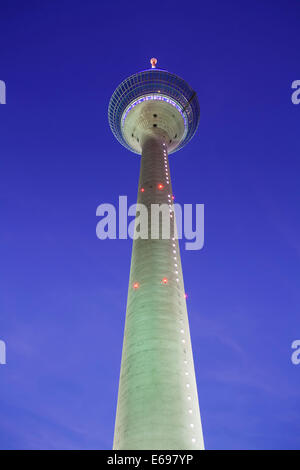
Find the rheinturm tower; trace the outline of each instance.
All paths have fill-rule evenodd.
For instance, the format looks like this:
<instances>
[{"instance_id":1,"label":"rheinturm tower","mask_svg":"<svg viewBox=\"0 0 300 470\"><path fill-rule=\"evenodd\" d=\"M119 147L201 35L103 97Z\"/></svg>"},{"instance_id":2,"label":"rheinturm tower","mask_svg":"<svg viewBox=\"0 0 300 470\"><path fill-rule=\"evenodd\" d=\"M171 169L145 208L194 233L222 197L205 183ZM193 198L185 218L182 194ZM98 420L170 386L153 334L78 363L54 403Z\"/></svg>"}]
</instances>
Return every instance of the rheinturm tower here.
<instances>
[{"instance_id":1,"label":"rheinturm tower","mask_svg":"<svg viewBox=\"0 0 300 470\"><path fill-rule=\"evenodd\" d=\"M184 450L204 448L190 335L185 293L177 234L168 156L185 146L193 136L197 128L200 114L197 96L191 87L178 76L156 67L157 59L151 59L152 68L135 74L124 80L115 90L109 104L109 123L113 133L120 143L132 152L141 155L141 163L138 190L135 238L133 244L122 357L113 449L151 449ZM138 217L141 213L140 205L147 209L147 232L139 232ZM170 234L164 227L166 220L169 224ZM162 211L157 218L157 207Z\"/></svg>"}]
</instances>

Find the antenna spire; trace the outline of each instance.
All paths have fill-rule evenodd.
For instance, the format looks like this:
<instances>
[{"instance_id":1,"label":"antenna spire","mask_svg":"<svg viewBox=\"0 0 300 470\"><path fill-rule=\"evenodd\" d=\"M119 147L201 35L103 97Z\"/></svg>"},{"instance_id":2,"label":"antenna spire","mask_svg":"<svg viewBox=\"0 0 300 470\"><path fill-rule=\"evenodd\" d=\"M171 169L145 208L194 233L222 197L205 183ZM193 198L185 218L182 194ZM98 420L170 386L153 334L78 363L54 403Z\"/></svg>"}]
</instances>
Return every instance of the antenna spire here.
<instances>
[{"instance_id":1,"label":"antenna spire","mask_svg":"<svg viewBox=\"0 0 300 470\"><path fill-rule=\"evenodd\" d=\"M157 60L156 58L151 58L150 61L152 68L156 68Z\"/></svg>"}]
</instances>

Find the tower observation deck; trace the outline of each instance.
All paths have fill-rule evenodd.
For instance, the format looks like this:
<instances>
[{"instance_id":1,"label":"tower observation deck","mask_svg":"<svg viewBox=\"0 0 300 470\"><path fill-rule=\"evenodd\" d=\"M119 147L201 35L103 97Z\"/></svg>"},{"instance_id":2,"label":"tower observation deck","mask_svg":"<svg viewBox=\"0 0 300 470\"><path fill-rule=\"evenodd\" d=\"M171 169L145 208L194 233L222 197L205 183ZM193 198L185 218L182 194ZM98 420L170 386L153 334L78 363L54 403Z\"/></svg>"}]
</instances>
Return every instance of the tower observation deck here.
<instances>
[{"instance_id":1,"label":"tower observation deck","mask_svg":"<svg viewBox=\"0 0 300 470\"><path fill-rule=\"evenodd\" d=\"M133 241L132 255L121 366L113 449L150 449L184 450L204 448L186 302L180 255L178 244L168 155L184 147L193 136L198 126L200 113L198 100L195 92L184 80L173 74L155 67L157 60L151 58L152 68L135 74L126 79L117 87L110 100L108 113L111 130L119 142L132 152L141 155L141 163L137 202L148 209L148 237L136 237ZM152 219L153 205L160 205L165 208L170 226L170 235L166 237L159 222ZM153 226L157 223L157 236L153 238Z\"/></svg>"}]
</instances>

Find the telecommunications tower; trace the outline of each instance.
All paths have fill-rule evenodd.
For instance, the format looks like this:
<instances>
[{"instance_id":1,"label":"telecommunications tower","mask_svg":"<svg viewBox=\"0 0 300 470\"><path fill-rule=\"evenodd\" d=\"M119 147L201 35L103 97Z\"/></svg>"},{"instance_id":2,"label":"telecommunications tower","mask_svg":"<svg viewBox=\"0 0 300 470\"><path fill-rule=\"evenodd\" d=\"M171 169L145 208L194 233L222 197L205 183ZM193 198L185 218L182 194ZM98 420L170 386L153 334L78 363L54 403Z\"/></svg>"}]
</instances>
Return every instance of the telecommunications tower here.
<instances>
[{"instance_id":1,"label":"telecommunications tower","mask_svg":"<svg viewBox=\"0 0 300 470\"><path fill-rule=\"evenodd\" d=\"M190 335L185 293L175 219L168 155L184 147L193 136L198 126L200 113L198 99L192 88L178 76L156 67L157 60L153 58L150 62L153 67L130 76L117 87L110 100L108 113L110 128L119 142L132 152L141 155L141 163L137 202L148 208L148 237L136 237L133 241L132 255L121 366L113 449L150 449L183 450L204 448ZM157 235L153 237L153 206L162 205L162 220L167 218L170 225L170 235L166 237L159 221Z\"/></svg>"}]
</instances>

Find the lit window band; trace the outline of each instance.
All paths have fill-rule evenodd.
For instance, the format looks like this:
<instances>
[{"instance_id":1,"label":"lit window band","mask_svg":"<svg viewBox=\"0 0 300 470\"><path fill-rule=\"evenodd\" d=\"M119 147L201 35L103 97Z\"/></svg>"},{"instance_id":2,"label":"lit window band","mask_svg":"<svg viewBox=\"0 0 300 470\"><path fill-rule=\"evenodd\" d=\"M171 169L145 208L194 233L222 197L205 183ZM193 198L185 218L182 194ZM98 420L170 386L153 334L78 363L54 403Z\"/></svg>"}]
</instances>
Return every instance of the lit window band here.
<instances>
[{"instance_id":1,"label":"lit window band","mask_svg":"<svg viewBox=\"0 0 300 470\"><path fill-rule=\"evenodd\" d=\"M121 120L121 126L123 129L125 121L128 114L135 106L145 101L156 100L167 102L177 109L177 110L181 115L184 121L184 126L185 130L183 138L185 137L188 129L187 118L185 112L182 111L182 107L173 99L169 98L168 96L159 94L159 95L153 94L155 95L146 95L138 98L128 105L123 114Z\"/></svg>"}]
</instances>

